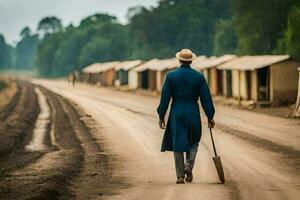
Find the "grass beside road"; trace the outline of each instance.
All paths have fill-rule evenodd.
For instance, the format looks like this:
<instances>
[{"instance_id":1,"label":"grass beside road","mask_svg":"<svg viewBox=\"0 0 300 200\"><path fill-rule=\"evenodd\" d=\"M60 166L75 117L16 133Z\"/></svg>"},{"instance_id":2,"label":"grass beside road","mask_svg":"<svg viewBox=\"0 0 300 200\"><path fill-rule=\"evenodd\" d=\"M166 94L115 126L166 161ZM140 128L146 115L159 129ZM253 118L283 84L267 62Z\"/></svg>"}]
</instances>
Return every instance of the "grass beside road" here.
<instances>
[{"instance_id":1,"label":"grass beside road","mask_svg":"<svg viewBox=\"0 0 300 200\"><path fill-rule=\"evenodd\" d=\"M4 70L0 70L0 76L3 75L15 76L24 77L38 77L38 71L36 70L22 70L10 69L6 69Z\"/></svg>"},{"instance_id":2,"label":"grass beside road","mask_svg":"<svg viewBox=\"0 0 300 200\"><path fill-rule=\"evenodd\" d=\"M0 75L0 113L5 106L9 104L9 103L16 94L17 92L17 85L14 81L10 81L4 77L1 77Z\"/></svg>"},{"instance_id":3,"label":"grass beside road","mask_svg":"<svg viewBox=\"0 0 300 200\"><path fill-rule=\"evenodd\" d=\"M8 85L4 80L0 80L0 91L1 91L7 87Z\"/></svg>"}]
</instances>

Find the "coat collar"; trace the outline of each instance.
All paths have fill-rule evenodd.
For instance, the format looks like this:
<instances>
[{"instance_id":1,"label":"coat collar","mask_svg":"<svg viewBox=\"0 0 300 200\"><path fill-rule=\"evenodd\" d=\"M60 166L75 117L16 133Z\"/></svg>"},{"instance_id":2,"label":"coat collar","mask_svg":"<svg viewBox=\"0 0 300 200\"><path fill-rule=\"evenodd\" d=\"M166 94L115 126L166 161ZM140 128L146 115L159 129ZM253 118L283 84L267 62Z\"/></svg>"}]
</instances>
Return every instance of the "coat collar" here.
<instances>
[{"instance_id":1,"label":"coat collar","mask_svg":"<svg viewBox=\"0 0 300 200\"><path fill-rule=\"evenodd\" d=\"M180 68L181 67L188 68L192 67L188 64L181 64Z\"/></svg>"}]
</instances>

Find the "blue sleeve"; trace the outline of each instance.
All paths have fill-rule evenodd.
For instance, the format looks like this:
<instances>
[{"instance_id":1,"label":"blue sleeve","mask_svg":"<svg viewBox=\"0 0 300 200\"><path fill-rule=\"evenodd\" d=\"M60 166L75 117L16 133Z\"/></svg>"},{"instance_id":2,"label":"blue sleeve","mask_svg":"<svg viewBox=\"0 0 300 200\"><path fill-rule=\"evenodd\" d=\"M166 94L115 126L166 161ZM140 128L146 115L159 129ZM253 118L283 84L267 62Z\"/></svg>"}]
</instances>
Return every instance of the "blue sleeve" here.
<instances>
[{"instance_id":1,"label":"blue sleeve","mask_svg":"<svg viewBox=\"0 0 300 200\"><path fill-rule=\"evenodd\" d=\"M167 74L166 78L163 85L161 95L160 103L157 109L158 114L160 119L163 120L167 111L171 97L171 93L170 78L169 74Z\"/></svg>"},{"instance_id":2,"label":"blue sleeve","mask_svg":"<svg viewBox=\"0 0 300 200\"><path fill-rule=\"evenodd\" d=\"M200 98L200 101L203 109L208 119L209 120L213 119L215 112L214 104L213 103L211 94L206 80L204 76L201 74L200 92L199 94Z\"/></svg>"}]
</instances>

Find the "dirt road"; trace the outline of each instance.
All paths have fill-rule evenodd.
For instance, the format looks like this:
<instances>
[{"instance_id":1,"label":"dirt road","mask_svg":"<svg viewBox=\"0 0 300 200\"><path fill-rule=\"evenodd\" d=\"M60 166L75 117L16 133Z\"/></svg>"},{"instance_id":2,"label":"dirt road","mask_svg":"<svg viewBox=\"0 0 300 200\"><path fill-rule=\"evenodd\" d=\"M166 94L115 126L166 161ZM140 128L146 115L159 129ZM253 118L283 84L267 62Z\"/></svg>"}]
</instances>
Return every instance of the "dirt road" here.
<instances>
[{"instance_id":1,"label":"dirt road","mask_svg":"<svg viewBox=\"0 0 300 200\"><path fill-rule=\"evenodd\" d=\"M89 123L93 123L92 119L81 112L77 106L57 95L41 87L37 87L24 81L18 83L19 89L16 95L10 103L0 114L0 199L95 199L104 195L103 194L109 195L115 193L110 188L114 185L115 190L126 186L126 183L121 182L116 177L112 177L111 170L107 168L108 163L105 155L99 145L91 135L93 129L86 124L85 119Z\"/></svg>"},{"instance_id":2,"label":"dirt road","mask_svg":"<svg viewBox=\"0 0 300 200\"><path fill-rule=\"evenodd\" d=\"M73 101L85 112L89 114L93 120L85 117L85 122L94 128L91 134L92 140L87 138L78 140L84 152L92 152L84 154L84 162L94 162L96 150L91 150L99 144L101 149L100 155L106 155L108 172L106 181L111 188L99 194L98 198L109 199L173 199L255 199L297 199L300 194L300 172L299 167L300 153L300 121L273 117L239 109L217 105L215 140L223 161L227 181L225 185L219 184L212 160L212 150L208 132L204 124L204 129L195 168L193 184L175 185L175 174L173 157L172 153L159 153L162 136L162 132L157 125L156 107L158 102L157 98L113 91L113 90L80 85L73 87L62 81L35 80L34 83L41 85L56 93ZM92 185L101 189L105 184L89 183L93 174L89 176L80 175L74 181L79 184L73 188L74 193L84 198L84 194L88 187L86 184ZM96 165L86 165L92 169L83 169L80 173L89 173ZM202 116L202 122L207 121ZM111 181L114 177L118 181ZM77 137L82 138L84 134Z\"/></svg>"}]
</instances>

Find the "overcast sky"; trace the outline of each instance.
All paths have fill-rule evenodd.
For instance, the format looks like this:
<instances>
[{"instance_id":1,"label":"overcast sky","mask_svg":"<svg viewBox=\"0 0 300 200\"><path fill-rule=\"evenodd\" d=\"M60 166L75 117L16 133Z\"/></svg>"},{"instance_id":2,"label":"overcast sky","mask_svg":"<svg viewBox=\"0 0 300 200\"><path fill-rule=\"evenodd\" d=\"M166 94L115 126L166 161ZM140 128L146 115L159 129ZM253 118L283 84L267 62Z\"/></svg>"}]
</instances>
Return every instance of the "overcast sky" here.
<instances>
[{"instance_id":1,"label":"overcast sky","mask_svg":"<svg viewBox=\"0 0 300 200\"><path fill-rule=\"evenodd\" d=\"M89 15L101 12L116 15L122 23L126 23L126 16L128 8L138 5L142 5L148 7L157 5L158 0L0 0L0 33L4 34L6 41L12 44L19 39L19 33L23 27L28 26L33 30L36 30L37 23L45 16L56 16L60 18L65 26L72 22L76 26L81 19Z\"/></svg>"}]
</instances>

